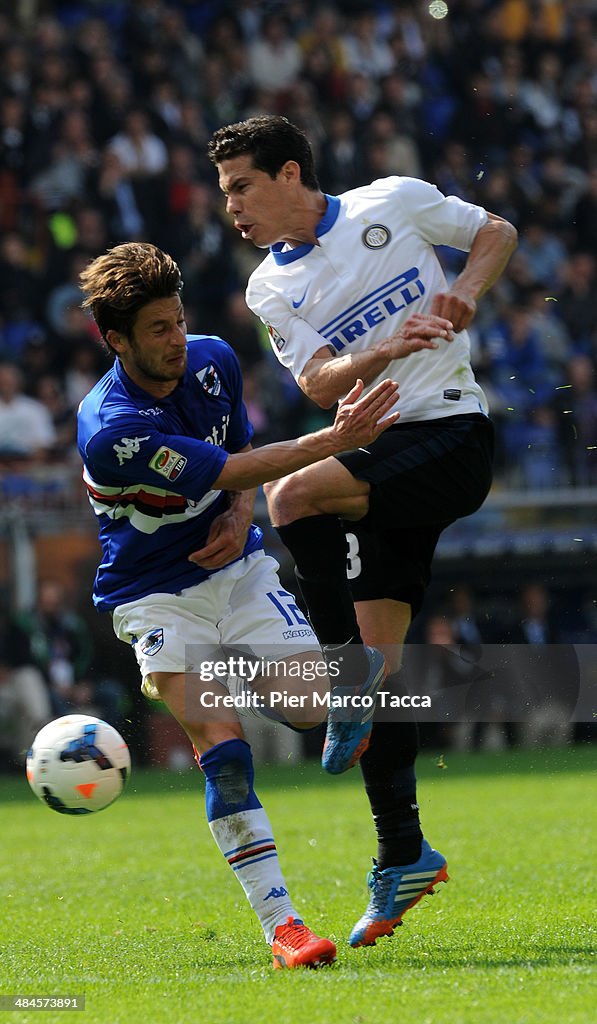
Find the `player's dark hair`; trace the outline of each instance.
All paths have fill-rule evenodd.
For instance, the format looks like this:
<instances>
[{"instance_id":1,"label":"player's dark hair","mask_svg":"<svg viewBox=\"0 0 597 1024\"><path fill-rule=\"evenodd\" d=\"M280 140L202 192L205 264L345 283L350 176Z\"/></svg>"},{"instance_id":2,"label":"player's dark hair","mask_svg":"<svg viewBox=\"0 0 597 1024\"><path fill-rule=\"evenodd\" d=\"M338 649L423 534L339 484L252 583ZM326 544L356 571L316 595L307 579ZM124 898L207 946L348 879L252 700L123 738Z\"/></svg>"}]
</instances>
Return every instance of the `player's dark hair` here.
<instances>
[{"instance_id":1,"label":"player's dark hair","mask_svg":"<svg viewBox=\"0 0 597 1024\"><path fill-rule=\"evenodd\" d=\"M171 256L149 243L132 242L118 245L95 259L84 269L79 278L81 288L85 295L82 306L90 310L108 347L107 334L109 330L115 330L130 339L138 312L151 301L181 294L183 285L180 269Z\"/></svg>"},{"instance_id":2,"label":"player's dark hair","mask_svg":"<svg viewBox=\"0 0 597 1024\"><path fill-rule=\"evenodd\" d=\"M299 165L301 173L301 182L306 188L315 191L320 187L316 173L311 146L304 132L284 117L276 115L264 115L250 118L244 121L222 127L214 133L208 145L208 157L215 166L225 160L245 154L250 154L255 168L265 172L274 180L287 161L292 160Z\"/></svg>"}]
</instances>

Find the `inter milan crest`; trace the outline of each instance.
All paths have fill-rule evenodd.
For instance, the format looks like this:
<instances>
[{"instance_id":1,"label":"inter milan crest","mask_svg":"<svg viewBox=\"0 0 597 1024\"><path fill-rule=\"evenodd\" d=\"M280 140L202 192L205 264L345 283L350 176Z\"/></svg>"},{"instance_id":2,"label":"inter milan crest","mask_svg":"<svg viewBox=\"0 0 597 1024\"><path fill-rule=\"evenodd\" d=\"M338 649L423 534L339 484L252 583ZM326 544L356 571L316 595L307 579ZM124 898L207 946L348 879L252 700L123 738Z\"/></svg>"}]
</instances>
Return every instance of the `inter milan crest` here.
<instances>
[{"instance_id":1,"label":"inter milan crest","mask_svg":"<svg viewBox=\"0 0 597 1024\"><path fill-rule=\"evenodd\" d=\"M221 382L218 374L213 365L209 364L198 371L195 375L197 379L205 391L209 394L215 396L219 395L221 390Z\"/></svg>"},{"instance_id":2,"label":"inter milan crest","mask_svg":"<svg viewBox=\"0 0 597 1024\"><path fill-rule=\"evenodd\" d=\"M369 227L363 232L362 237L363 244L370 249L379 249L385 247L389 242L391 238L391 232L387 227L381 224L374 224Z\"/></svg>"}]
</instances>

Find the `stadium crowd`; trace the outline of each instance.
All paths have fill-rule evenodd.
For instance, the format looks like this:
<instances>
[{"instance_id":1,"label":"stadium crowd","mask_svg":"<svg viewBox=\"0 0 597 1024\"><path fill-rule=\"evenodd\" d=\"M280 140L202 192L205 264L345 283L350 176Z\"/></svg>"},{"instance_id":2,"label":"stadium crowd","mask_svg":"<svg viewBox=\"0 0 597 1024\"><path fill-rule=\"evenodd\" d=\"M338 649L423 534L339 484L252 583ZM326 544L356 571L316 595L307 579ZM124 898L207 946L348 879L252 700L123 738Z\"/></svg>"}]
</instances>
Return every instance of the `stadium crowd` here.
<instances>
[{"instance_id":1,"label":"stadium crowd","mask_svg":"<svg viewBox=\"0 0 597 1024\"><path fill-rule=\"evenodd\" d=\"M259 2L255 0L17 0L0 14L0 492L4 498L25 493L28 478L39 466L80 470L75 440L77 404L110 364L92 320L80 309L79 273L89 260L123 240L150 240L171 253L183 270L188 330L222 335L237 351L244 373L245 399L259 444L300 434L328 422L328 416L308 401L273 356L264 330L244 304L244 284L261 257L231 228L205 146L218 126L259 113L280 112L305 130L314 148L322 189L335 194L388 174L418 176L511 220L519 229L520 245L500 283L485 297L471 330L474 369L488 396L498 438L497 483L527 488L582 487L597 484L597 16L597 0L449 0L447 18L431 19L426 0ZM88 679L86 664L61 681L43 660L39 643L30 684L54 714L79 703L85 686L93 689L90 699L108 716L111 703L122 713L122 693ZM440 254L449 278L458 274L464 255L446 248ZM9 672L16 667L6 654L0 690L9 719ZM41 636L39 608L20 628L30 639Z\"/></svg>"},{"instance_id":2,"label":"stadium crowd","mask_svg":"<svg viewBox=\"0 0 597 1024\"><path fill-rule=\"evenodd\" d=\"M183 269L189 330L223 335L237 349L245 372L247 404L260 441L292 435L318 424L320 416L269 353L266 338L243 303L245 280L260 256L244 245L225 218L214 171L205 156L206 140L220 124L262 112L282 112L306 131L315 149L323 189L334 194L388 173L419 176L510 219L520 230L520 246L501 284L484 300L473 331L474 366L488 394L499 437L498 478L527 487L587 485L597 481L597 309L593 300L597 279L597 2L585 0L452 0L446 18L432 20L425 2L336 3L155 0L37 1L0 13L0 456L13 465L18 459L69 460L74 452L74 408L108 364L90 319L79 309L78 273L89 259L122 240L149 239L172 253ZM441 255L449 275L457 273L463 255L448 249Z\"/></svg>"}]
</instances>

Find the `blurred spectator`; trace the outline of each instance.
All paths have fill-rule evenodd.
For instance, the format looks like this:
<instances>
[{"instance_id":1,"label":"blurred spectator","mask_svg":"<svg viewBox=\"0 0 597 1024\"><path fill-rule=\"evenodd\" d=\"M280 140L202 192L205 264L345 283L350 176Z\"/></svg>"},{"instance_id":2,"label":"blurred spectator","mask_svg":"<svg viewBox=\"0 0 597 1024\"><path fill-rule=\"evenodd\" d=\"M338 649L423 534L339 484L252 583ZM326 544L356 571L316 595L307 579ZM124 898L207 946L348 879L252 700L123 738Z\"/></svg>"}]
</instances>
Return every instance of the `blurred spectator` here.
<instances>
[{"instance_id":1,"label":"blurred spectator","mask_svg":"<svg viewBox=\"0 0 597 1024\"><path fill-rule=\"evenodd\" d=\"M28 637L31 653L35 663L43 674L54 695L59 696L67 691L80 679L84 678L90 667L93 654L92 642L85 622L68 604L65 588L58 579L50 578L40 582L36 606L28 612L20 612L16 621Z\"/></svg>"},{"instance_id":2,"label":"blurred spectator","mask_svg":"<svg viewBox=\"0 0 597 1024\"><path fill-rule=\"evenodd\" d=\"M567 386L557 391L554 402L554 409L558 419L561 442L567 466L570 482L575 486L595 486L597 482L597 395L595 362L586 355L579 354L570 358L567 367Z\"/></svg>"},{"instance_id":3,"label":"blurred spectator","mask_svg":"<svg viewBox=\"0 0 597 1024\"><path fill-rule=\"evenodd\" d=\"M240 284L228 246L228 229L214 213L213 192L204 184L195 183L190 188L188 206L185 215L172 219L170 226L170 247L181 268L187 292L200 311L200 316L205 315L208 321L203 329L203 333L208 333L208 323L214 322L227 298Z\"/></svg>"},{"instance_id":4,"label":"blurred spectator","mask_svg":"<svg viewBox=\"0 0 597 1024\"><path fill-rule=\"evenodd\" d=\"M316 160L318 159L321 147L326 137L326 128L318 108L316 92L312 84L307 81L298 81L289 92L286 107L286 112L289 119L304 131L310 139Z\"/></svg>"},{"instance_id":5,"label":"blurred spectator","mask_svg":"<svg viewBox=\"0 0 597 1024\"><path fill-rule=\"evenodd\" d=\"M518 456L517 463L522 473L521 484L531 490L556 488L566 482L563 458L560 445L557 419L553 409L548 405L540 405L532 409L523 436L523 443Z\"/></svg>"},{"instance_id":6,"label":"blurred spectator","mask_svg":"<svg viewBox=\"0 0 597 1024\"><path fill-rule=\"evenodd\" d=\"M557 300L555 310L565 324L576 347L588 350L591 344L591 336L597 328L597 305L595 301L595 295L597 288L597 259L595 253L587 251L573 254L564 266L562 284L556 296Z\"/></svg>"},{"instance_id":7,"label":"blurred spectator","mask_svg":"<svg viewBox=\"0 0 597 1024\"><path fill-rule=\"evenodd\" d=\"M392 112L385 108L378 108L373 114L368 126L366 138L366 149L369 155L368 176L371 179L395 174L419 178L421 170L418 151L415 143L409 136L400 132L397 122ZM371 158L374 146L379 153L379 158L373 166Z\"/></svg>"},{"instance_id":8,"label":"blurred spectator","mask_svg":"<svg viewBox=\"0 0 597 1024\"><path fill-rule=\"evenodd\" d=\"M125 171L133 178L139 178L148 177L160 174L165 171L167 163L167 151L163 142L150 130L148 118L144 110L138 107L133 107L126 116L123 129L112 138L109 144L109 149L116 154Z\"/></svg>"},{"instance_id":9,"label":"blurred spectator","mask_svg":"<svg viewBox=\"0 0 597 1024\"><path fill-rule=\"evenodd\" d=\"M223 313L217 324L217 334L226 340L234 349L242 366L247 368L254 367L270 356L268 341L266 350L262 342L258 323L246 304L244 297L244 290L239 289L231 292L226 301Z\"/></svg>"},{"instance_id":10,"label":"blurred spectator","mask_svg":"<svg viewBox=\"0 0 597 1024\"><path fill-rule=\"evenodd\" d=\"M556 373L550 368L531 312L527 305L513 305L504 311L500 319L494 322L487 334L485 340L492 368L492 379L503 406L495 413L512 412L516 415L507 419L525 422L524 414L549 400L559 380Z\"/></svg>"},{"instance_id":11,"label":"blurred spectator","mask_svg":"<svg viewBox=\"0 0 597 1024\"><path fill-rule=\"evenodd\" d=\"M67 317L70 310L81 306L82 296L78 282L79 276L89 260L87 254L79 250L75 250L70 253L68 265L68 278L53 289L48 296L46 308L46 320L56 334L60 334L67 325Z\"/></svg>"},{"instance_id":12,"label":"blurred spectator","mask_svg":"<svg viewBox=\"0 0 597 1024\"><path fill-rule=\"evenodd\" d=\"M36 384L34 397L44 405L50 414L55 433L55 440L52 447L52 453L55 458L65 459L76 453L76 406L69 404L63 387L59 377L49 373L40 377Z\"/></svg>"},{"instance_id":13,"label":"blurred spectator","mask_svg":"<svg viewBox=\"0 0 597 1024\"><path fill-rule=\"evenodd\" d=\"M34 177L31 183L31 192L45 210L61 210L67 208L72 202L84 199L86 176L88 172L97 162L97 151L91 136L87 115L79 110L74 109L63 112L55 125L56 137L51 146L49 164Z\"/></svg>"},{"instance_id":14,"label":"blurred spectator","mask_svg":"<svg viewBox=\"0 0 597 1024\"><path fill-rule=\"evenodd\" d=\"M375 10L364 7L351 18L348 32L344 34L342 41L345 53L345 60L349 71L374 80L390 73L394 68L394 56L391 49L384 39L380 37L378 23Z\"/></svg>"},{"instance_id":15,"label":"blurred spectator","mask_svg":"<svg viewBox=\"0 0 597 1024\"><path fill-rule=\"evenodd\" d=\"M364 171L364 160L362 148L356 137L355 121L350 111L340 107L331 115L328 125L327 137L322 144L319 162L319 177L323 188L327 193L336 194L356 187L365 180Z\"/></svg>"},{"instance_id":16,"label":"blurred spectator","mask_svg":"<svg viewBox=\"0 0 597 1024\"><path fill-rule=\"evenodd\" d=\"M20 371L15 365L8 363L0 363L0 462L10 463L23 460L41 460L52 447L57 438L50 414L44 405L36 399L26 396L22 389L22 377Z\"/></svg>"},{"instance_id":17,"label":"blurred spectator","mask_svg":"<svg viewBox=\"0 0 597 1024\"><path fill-rule=\"evenodd\" d=\"M422 745L442 750L452 747L459 715L446 713L451 709L462 708L467 687L474 675L475 667L474 661L461 656L461 646L449 615L442 611L436 611L424 622L423 642L405 648L405 662L408 672L407 677L417 681L416 692L432 696L436 695L436 707L441 706L442 710L435 713L437 720L419 724ZM447 722L441 720L446 717L450 718Z\"/></svg>"},{"instance_id":18,"label":"blurred spectator","mask_svg":"<svg viewBox=\"0 0 597 1024\"><path fill-rule=\"evenodd\" d=\"M138 205L133 185L118 154L114 151L109 149L102 152L100 165L97 172L89 182L88 187L108 229L110 238L114 244L125 241L143 240L145 233L145 222Z\"/></svg>"},{"instance_id":19,"label":"blurred spectator","mask_svg":"<svg viewBox=\"0 0 597 1024\"><path fill-rule=\"evenodd\" d=\"M48 692L43 677L37 668L32 664L26 637L10 618L6 609L2 609L0 628L0 770L21 770L25 763L26 753L38 731L53 718Z\"/></svg>"},{"instance_id":20,"label":"blurred spectator","mask_svg":"<svg viewBox=\"0 0 597 1024\"><path fill-rule=\"evenodd\" d=\"M541 218L539 215L534 215L520 234L517 255L517 260L526 262L528 270L528 278L531 283L543 285L550 292L557 288L561 280L560 275L566 260L566 249L563 243Z\"/></svg>"},{"instance_id":21,"label":"blurred spectator","mask_svg":"<svg viewBox=\"0 0 597 1024\"><path fill-rule=\"evenodd\" d=\"M586 189L576 203L573 213L573 217L576 233L576 242L579 248L588 252L597 253L597 163L590 172Z\"/></svg>"},{"instance_id":22,"label":"blurred spectator","mask_svg":"<svg viewBox=\"0 0 597 1024\"><path fill-rule=\"evenodd\" d=\"M560 632L558 618L552 606L549 591L543 583L537 582L529 582L521 589L519 600L519 618L509 626L507 633L508 642L515 644L557 644L560 639Z\"/></svg>"},{"instance_id":23,"label":"blurred spectator","mask_svg":"<svg viewBox=\"0 0 597 1024\"><path fill-rule=\"evenodd\" d=\"M309 25L299 38L299 43L303 52L304 73L315 89L319 100L323 103L327 103L331 97L336 102L342 101L345 89L346 61L346 53L340 37L341 21L337 10L331 5L318 6L314 12Z\"/></svg>"},{"instance_id":24,"label":"blurred spectator","mask_svg":"<svg viewBox=\"0 0 597 1024\"><path fill-rule=\"evenodd\" d=\"M470 587L462 584L457 586L450 592L448 604L446 611L446 616L451 628L455 642L460 644L473 645L481 644L487 637L483 635L483 631L475 605L473 592Z\"/></svg>"},{"instance_id":25,"label":"blurred spectator","mask_svg":"<svg viewBox=\"0 0 597 1024\"><path fill-rule=\"evenodd\" d=\"M53 715L58 716L72 712L99 715L118 728L122 717L124 693L120 682L108 678L90 679L90 672L93 656L93 643L86 623L69 605L65 588L58 579L46 579L40 583L36 606L28 612L20 612L16 618L17 624L28 639L32 660L47 683Z\"/></svg>"},{"instance_id":26,"label":"blurred spectator","mask_svg":"<svg viewBox=\"0 0 597 1024\"><path fill-rule=\"evenodd\" d=\"M25 241L17 232L11 232L4 235L0 243L0 307L4 316L15 322L21 321L30 324L36 320L41 311L40 304L41 282L32 269L33 259ZM19 354L17 349L15 356Z\"/></svg>"},{"instance_id":27,"label":"blurred spectator","mask_svg":"<svg viewBox=\"0 0 597 1024\"><path fill-rule=\"evenodd\" d=\"M259 37L249 44L249 72L251 81L257 88L270 90L274 94L276 105L282 105L288 90L298 81L302 65L303 59L300 47L291 34L288 22L282 14L275 12L264 16Z\"/></svg>"}]
</instances>

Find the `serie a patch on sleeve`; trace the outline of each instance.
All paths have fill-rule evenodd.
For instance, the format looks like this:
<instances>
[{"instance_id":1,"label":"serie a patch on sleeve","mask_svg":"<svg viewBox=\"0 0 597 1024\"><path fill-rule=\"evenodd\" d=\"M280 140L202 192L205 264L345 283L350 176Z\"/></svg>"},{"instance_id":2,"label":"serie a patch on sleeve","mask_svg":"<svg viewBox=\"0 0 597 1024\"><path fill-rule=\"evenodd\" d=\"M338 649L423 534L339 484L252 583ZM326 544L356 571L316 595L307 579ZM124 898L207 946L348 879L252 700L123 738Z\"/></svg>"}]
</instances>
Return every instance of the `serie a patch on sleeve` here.
<instances>
[{"instance_id":1,"label":"serie a patch on sleeve","mask_svg":"<svg viewBox=\"0 0 597 1024\"><path fill-rule=\"evenodd\" d=\"M181 474L187 463L187 458L175 451L162 445L149 461L149 467L156 472L165 477L169 480L173 481Z\"/></svg>"},{"instance_id":2,"label":"serie a patch on sleeve","mask_svg":"<svg viewBox=\"0 0 597 1024\"><path fill-rule=\"evenodd\" d=\"M278 350L281 350L287 342L270 322L264 321L269 336L271 341Z\"/></svg>"}]
</instances>

